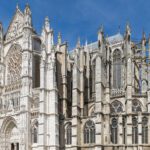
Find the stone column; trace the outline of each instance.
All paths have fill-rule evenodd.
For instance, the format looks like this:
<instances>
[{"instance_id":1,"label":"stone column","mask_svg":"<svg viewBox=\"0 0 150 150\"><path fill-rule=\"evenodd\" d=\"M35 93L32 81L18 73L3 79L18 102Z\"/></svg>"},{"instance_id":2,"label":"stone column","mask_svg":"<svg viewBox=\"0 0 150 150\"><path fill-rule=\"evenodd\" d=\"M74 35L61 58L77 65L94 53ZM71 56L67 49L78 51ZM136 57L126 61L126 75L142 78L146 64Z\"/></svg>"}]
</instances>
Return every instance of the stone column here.
<instances>
[{"instance_id":1,"label":"stone column","mask_svg":"<svg viewBox=\"0 0 150 150\"><path fill-rule=\"evenodd\" d=\"M150 135L149 137L150 129L150 116L148 116L148 144L150 144Z\"/></svg>"},{"instance_id":2,"label":"stone column","mask_svg":"<svg viewBox=\"0 0 150 150\"><path fill-rule=\"evenodd\" d=\"M118 143L119 145L123 144L123 129L122 131L123 127L122 124L123 126L122 121L122 115L119 115L118 122Z\"/></svg>"},{"instance_id":3,"label":"stone column","mask_svg":"<svg viewBox=\"0 0 150 150\"><path fill-rule=\"evenodd\" d=\"M47 70L46 80L47 84L46 82L47 95L46 104L47 121L47 133L46 137L47 143L47 150L59 150L59 122L58 105L58 92L56 84L56 67L55 56L55 52L53 51L52 50L51 54L48 54L48 58L46 72Z\"/></svg>"},{"instance_id":4,"label":"stone column","mask_svg":"<svg viewBox=\"0 0 150 150\"><path fill-rule=\"evenodd\" d=\"M46 131L47 133L46 126L46 111L45 113L46 107L45 102L46 96L45 98L46 93L45 82L46 66L46 62L43 60L41 60L40 69L40 92L39 107L39 120L38 135L38 150L44 150L46 149L45 145L46 147Z\"/></svg>"},{"instance_id":5,"label":"stone column","mask_svg":"<svg viewBox=\"0 0 150 150\"><path fill-rule=\"evenodd\" d=\"M95 87L96 97L95 106L96 122L95 126L96 128L96 143L95 150L101 150L102 148L102 134L103 136L102 129L102 85L101 76L102 78L101 72L102 74L101 69L101 56L98 56L96 59L96 65L95 72L96 70L95 77Z\"/></svg>"},{"instance_id":6,"label":"stone column","mask_svg":"<svg viewBox=\"0 0 150 150\"><path fill-rule=\"evenodd\" d=\"M80 145L80 136L82 136L78 133L80 133L79 126L80 128L80 122L79 118L80 114L80 76L79 63L78 54L76 54L75 58L75 62L73 68L73 76L72 74L73 80L73 92L72 90L73 94L72 107L72 150L77 150L79 145Z\"/></svg>"},{"instance_id":7,"label":"stone column","mask_svg":"<svg viewBox=\"0 0 150 150\"><path fill-rule=\"evenodd\" d=\"M141 113L139 114L138 115L138 143L139 145L142 144L142 117Z\"/></svg>"}]
</instances>

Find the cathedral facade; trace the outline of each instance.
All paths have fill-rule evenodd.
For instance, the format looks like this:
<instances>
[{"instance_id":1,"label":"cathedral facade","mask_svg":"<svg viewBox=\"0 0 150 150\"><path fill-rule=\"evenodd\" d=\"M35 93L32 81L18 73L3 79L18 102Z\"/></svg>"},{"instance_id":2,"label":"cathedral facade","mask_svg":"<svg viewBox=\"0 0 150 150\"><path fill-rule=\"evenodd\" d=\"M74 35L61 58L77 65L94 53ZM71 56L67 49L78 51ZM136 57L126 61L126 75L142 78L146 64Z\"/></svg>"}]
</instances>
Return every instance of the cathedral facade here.
<instances>
[{"instance_id":1,"label":"cathedral facade","mask_svg":"<svg viewBox=\"0 0 150 150\"><path fill-rule=\"evenodd\" d=\"M0 23L0 150L150 150L150 71L149 62L150 38L146 39L144 32L140 42L136 42L132 41L130 27L127 23L124 36L119 33L113 36L105 37L102 26L98 32L98 37L96 42L92 43L87 43L83 46L80 45L79 39L76 46L72 51L68 51L68 47L67 43L63 43L61 39L61 34L58 35L57 43L54 43L53 36L53 30L50 26L49 20L46 16L41 35L38 35L33 27L30 7L27 4L23 12L17 7L6 33L4 35L2 23Z\"/></svg>"}]
</instances>

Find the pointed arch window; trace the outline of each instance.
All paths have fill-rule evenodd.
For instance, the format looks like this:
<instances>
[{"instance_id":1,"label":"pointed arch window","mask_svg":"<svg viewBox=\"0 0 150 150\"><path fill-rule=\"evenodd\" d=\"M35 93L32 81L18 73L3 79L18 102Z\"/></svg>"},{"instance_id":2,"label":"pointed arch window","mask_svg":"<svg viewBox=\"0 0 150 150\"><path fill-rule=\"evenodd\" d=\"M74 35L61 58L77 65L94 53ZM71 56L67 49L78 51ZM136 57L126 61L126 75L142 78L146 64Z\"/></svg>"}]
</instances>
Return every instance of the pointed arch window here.
<instances>
[{"instance_id":1,"label":"pointed arch window","mask_svg":"<svg viewBox=\"0 0 150 150\"><path fill-rule=\"evenodd\" d=\"M122 65L121 52L119 49L115 49L117 50L114 50L113 55L113 88L116 89L120 89L121 87L121 67Z\"/></svg>"},{"instance_id":2,"label":"pointed arch window","mask_svg":"<svg viewBox=\"0 0 150 150\"><path fill-rule=\"evenodd\" d=\"M141 112L142 111L141 107L141 103L137 100L133 100L132 103L132 112Z\"/></svg>"},{"instance_id":3,"label":"pointed arch window","mask_svg":"<svg viewBox=\"0 0 150 150\"><path fill-rule=\"evenodd\" d=\"M95 125L93 121L89 120L85 123L84 130L84 143L86 144L91 143L95 143Z\"/></svg>"},{"instance_id":4,"label":"pointed arch window","mask_svg":"<svg viewBox=\"0 0 150 150\"><path fill-rule=\"evenodd\" d=\"M72 144L72 126L70 122L67 126L66 131L66 144L68 145Z\"/></svg>"},{"instance_id":5,"label":"pointed arch window","mask_svg":"<svg viewBox=\"0 0 150 150\"><path fill-rule=\"evenodd\" d=\"M132 120L132 143L134 144L138 144L138 121L136 117L133 117Z\"/></svg>"},{"instance_id":6,"label":"pointed arch window","mask_svg":"<svg viewBox=\"0 0 150 150\"><path fill-rule=\"evenodd\" d=\"M92 65L90 67L90 82L89 80L90 84L90 91L91 101L94 97L95 93L95 72L96 74L95 70L96 64L95 59L92 63Z\"/></svg>"},{"instance_id":7,"label":"pointed arch window","mask_svg":"<svg viewBox=\"0 0 150 150\"><path fill-rule=\"evenodd\" d=\"M111 107L111 113L116 113L123 112L122 103L116 100L117 101L112 102Z\"/></svg>"},{"instance_id":8,"label":"pointed arch window","mask_svg":"<svg viewBox=\"0 0 150 150\"><path fill-rule=\"evenodd\" d=\"M32 143L37 143L38 141L38 122L35 122L32 128Z\"/></svg>"},{"instance_id":9,"label":"pointed arch window","mask_svg":"<svg viewBox=\"0 0 150 150\"><path fill-rule=\"evenodd\" d=\"M148 142L148 118L147 117L143 117L142 120L142 142L143 144L147 144Z\"/></svg>"},{"instance_id":10,"label":"pointed arch window","mask_svg":"<svg viewBox=\"0 0 150 150\"><path fill-rule=\"evenodd\" d=\"M123 143L126 144L126 116L123 116L122 120L122 124L123 134Z\"/></svg>"},{"instance_id":11,"label":"pointed arch window","mask_svg":"<svg viewBox=\"0 0 150 150\"><path fill-rule=\"evenodd\" d=\"M112 118L111 131L111 139L112 143L117 144L118 136L117 137L118 133L118 120L116 118Z\"/></svg>"}]
</instances>

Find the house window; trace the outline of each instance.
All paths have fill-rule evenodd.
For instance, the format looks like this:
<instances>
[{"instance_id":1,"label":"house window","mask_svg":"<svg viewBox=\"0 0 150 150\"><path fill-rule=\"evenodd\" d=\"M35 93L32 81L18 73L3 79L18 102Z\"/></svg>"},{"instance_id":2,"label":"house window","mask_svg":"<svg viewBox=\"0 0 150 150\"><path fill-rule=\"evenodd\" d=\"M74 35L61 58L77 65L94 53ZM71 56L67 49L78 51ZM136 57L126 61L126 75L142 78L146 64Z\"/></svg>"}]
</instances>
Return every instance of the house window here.
<instances>
[{"instance_id":1,"label":"house window","mask_svg":"<svg viewBox=\"0 0 150 150\"><path fill-rule=\"evenodd\" d=\"M86 144L91 143L95 143L95 125L93 121L89 120L85 123L84 130L84 143Z\"/></svg>"}]
</instances>

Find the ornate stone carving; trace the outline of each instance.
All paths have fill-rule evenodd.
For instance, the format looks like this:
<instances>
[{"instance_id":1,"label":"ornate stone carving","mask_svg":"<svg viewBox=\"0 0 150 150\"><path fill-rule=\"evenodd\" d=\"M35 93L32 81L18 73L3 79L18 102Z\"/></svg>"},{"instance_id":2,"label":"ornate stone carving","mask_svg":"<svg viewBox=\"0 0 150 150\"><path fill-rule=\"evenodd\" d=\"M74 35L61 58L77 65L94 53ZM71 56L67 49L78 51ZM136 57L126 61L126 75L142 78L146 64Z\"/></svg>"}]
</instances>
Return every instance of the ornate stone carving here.
<instances>
[{"instance_id":1,"label":"ornate stone carving","mask_svg":"<svg viewBox=\"0 0 150 150\"><path fill-rule=\"evenodd\" d=\"M22 58L21 51L21 47L17 45L15 45L11 47L8 53L6 58L7 62L7 73L8 71L7 79L7 83L10 84L19 80L20 79L21 71L21 66Z\"/></svg>"},{"instance_id":2,"label":"ornate stone carving","mask_svg":"<svg viewBox=\"0 0 150 150\"><path fill-rule=\"evenodd\" d=\"M22 34L23 24L23 14L18 10L15 15L8 29L6 36L6 40L10 40L16 38L14 37L18 36Z\"/></svg>"}]
</instances>

